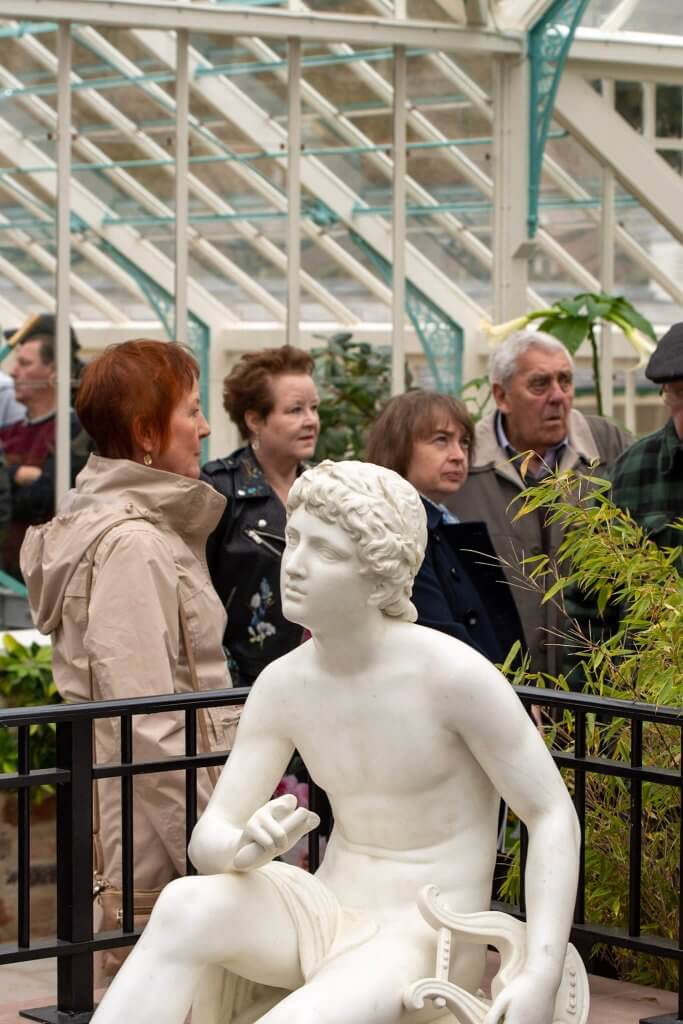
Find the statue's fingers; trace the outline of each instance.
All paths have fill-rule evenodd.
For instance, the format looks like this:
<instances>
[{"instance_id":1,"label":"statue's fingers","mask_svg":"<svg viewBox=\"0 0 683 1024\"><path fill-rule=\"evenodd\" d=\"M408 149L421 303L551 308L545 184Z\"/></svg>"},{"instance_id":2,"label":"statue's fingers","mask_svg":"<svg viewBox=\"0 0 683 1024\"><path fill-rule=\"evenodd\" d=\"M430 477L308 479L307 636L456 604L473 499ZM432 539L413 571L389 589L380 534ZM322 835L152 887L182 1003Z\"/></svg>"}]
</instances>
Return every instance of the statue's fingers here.
<instances>
[{"instance_id":1,"label":"statue's fingers","mask_svg":"<svg viewBox=\"0 0 683 1024\"><path fill-rule=\"evenodd\" d=\"M291 793L287 793L268 802L262 810L267 811L271 817L277 820L281 820L297 808L297 799L295 795Z\"/></svg>"},{"instance_id":2,"label":"statue's fingers","mask_svg":"<svg viewBox=\"0 0 683 1024\"><path fill-rule=\"evenodd\" d=\"M299 807L286 818L282 820L281 824L286 831L291 844L319 825L320 819L318 815L304 807Z\"/></svg>"},{"instance_id":3,"label":"statue's fingers","mask_svg":"<svg viewBox=\"0 0 683 1024\"><path fill-rule=\"evenodd\" d=\"M254 842L264 849L271 849L276 843L281 842L286 833L280 824L270 819L255 820L252 818L247 824L243 831L243 840Z\"/></svg>"}]
</instances>

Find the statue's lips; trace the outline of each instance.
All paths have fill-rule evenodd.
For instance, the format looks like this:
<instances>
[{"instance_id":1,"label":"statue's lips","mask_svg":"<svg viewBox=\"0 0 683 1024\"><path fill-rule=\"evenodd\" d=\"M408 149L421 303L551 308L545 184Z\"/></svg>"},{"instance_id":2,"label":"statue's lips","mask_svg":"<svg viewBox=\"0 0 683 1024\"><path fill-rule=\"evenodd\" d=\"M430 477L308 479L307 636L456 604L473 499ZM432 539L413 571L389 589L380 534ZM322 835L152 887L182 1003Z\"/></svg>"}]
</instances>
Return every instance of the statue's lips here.
<instances>
[{"instance_id":1,"label":"statue's lips","mask_svg":"<svg viewBox=\"0 0 683 1024\"><path fill-rule=\"evenodd\" d=\"M284 591L284 596L287 598L292 598L296 599L306 597L305 592L296 589L286 585Z\"/></svg>"}]
</instances>

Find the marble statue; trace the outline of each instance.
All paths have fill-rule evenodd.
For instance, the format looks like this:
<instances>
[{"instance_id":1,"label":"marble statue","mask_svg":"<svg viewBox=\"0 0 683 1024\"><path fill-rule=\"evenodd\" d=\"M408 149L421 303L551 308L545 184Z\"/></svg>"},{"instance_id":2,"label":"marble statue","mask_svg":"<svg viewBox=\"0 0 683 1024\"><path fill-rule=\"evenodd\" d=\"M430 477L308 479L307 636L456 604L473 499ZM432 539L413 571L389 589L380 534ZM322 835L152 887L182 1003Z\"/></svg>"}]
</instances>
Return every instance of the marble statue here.
<instances>
[{"instance_id":1,"label":"marble statue","mask_svg":"<svg viewBox=\"0 0 683 1024\"><path fill-rule=\"evenodd\" d=\"M410 590L426 544L425 514L416 490L395 473L366 463L325 463L303 474L290 491L281 594L285 616L309 629L313 638L264 669L251 691L231 753L209 805L192 834L189 854L201 875L172 881L161 894L147 927L96 1011L93 1024L183 1024L192 1005L194 1024L388 1024L456 1018L462 1024L582 1024L587 1016L586 972L568 940L577 885L579 830L571 799L542 740L509 684L484 657L452 637L416 625ZM527 925L490 911L499 793L528 826ZM317 824L317 817L289 794L270 799L295 747L332 803L335 825L317 875L276 860ZM488 1002L478 993L488 942L499 945L503 963ZM270 996L250 1010L221 984L225 976Z\"/></svg>"}]
</instances>

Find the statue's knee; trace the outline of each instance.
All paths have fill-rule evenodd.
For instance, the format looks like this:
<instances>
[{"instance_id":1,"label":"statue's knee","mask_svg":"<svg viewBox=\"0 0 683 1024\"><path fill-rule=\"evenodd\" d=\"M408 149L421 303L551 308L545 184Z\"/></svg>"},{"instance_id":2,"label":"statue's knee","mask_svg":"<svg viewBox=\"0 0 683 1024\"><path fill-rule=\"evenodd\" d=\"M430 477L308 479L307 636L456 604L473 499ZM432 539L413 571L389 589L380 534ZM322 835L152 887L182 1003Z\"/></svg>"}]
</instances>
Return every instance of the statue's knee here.
<instances>
[{"instance_id":1,"label":"statue's knee","mask_svg":"<svg viewBox=\"0 0 683 1024\"><path fill-rule=\"evenodd\" d=\"M204 880L194 877L177 878L166 885L157 900L152 917L153 925L171 942L174 936L184 935L187 942L187 934L195 918L201 914L206 901L201 899L200 887L197 883Z\"/></svg>"}]
</instances>

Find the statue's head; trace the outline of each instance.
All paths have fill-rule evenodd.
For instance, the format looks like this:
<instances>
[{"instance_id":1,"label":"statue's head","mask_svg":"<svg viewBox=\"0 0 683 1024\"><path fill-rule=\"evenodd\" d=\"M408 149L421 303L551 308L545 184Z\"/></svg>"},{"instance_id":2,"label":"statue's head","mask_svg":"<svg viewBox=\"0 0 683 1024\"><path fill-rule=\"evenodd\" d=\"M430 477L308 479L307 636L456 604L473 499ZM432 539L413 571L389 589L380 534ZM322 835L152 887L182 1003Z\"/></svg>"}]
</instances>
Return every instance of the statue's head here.
<instances>
[{"instance_id":1,"label":"statue's head","mask_svg":"<svg viewBox=\"0 0 683 1024\"><path fill-rule=\"evenodd\" d=\"M360 574L377 584L377 605L385 615L413 622L418 615L411 600L414 578L423 560L427 541L426 516L421 499L413 486L393 471L373 464L356 461L334 462L327 460L300 475L290 492L287 506L289 517L300 507L325 523L342 529L352 541L360 567Z\"/></svg>"}]
</instances>

